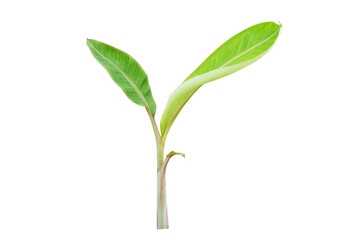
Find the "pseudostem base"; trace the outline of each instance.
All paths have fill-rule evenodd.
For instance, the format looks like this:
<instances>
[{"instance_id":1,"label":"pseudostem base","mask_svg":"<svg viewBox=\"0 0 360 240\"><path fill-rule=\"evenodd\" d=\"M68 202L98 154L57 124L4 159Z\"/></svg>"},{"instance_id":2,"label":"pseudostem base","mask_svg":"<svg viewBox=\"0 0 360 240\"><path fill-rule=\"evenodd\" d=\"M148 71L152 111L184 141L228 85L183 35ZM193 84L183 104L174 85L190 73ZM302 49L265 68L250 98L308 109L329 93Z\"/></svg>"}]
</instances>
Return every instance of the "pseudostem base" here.
<instances>
[{"instance_id":1,"label":"pseudostem base","mask_svg":"<svg viewBox=\"0 0 360 240\"><path fill-rule=\"evenodd\" d=\"M169 228L168 219L167 205L166 198L166 183L165 174L166 166L163 165L158 171L157 178L157 229L167 229Z\"/></svg>"}]
</instances>

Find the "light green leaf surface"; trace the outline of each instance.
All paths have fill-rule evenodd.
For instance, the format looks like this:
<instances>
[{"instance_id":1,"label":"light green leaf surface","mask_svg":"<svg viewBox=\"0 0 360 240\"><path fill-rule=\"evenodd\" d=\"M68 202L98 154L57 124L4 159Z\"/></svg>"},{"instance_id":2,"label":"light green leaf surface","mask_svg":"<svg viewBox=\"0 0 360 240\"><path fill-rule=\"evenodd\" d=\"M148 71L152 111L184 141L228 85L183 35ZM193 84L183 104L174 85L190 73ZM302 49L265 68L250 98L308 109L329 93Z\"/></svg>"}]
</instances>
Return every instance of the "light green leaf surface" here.
<instances>
[{"instance_id":1,"label":"light green leaf surface","mask_svg":"<svg viewBox=\"0 0 360 240\"><path fill-rule=\"evenodd\" d=\"M165 142L169 130L178 114L193 94L204 84L226 76L239 70L247 66L261 58L271 47L274 43L282 26L272 22L265 22L253 26L239 33L228 40L216 50L171 94L168 100L166 107L162 116L160 125L162 137L162 141Z\"/></svg>"},{"instance_id":2,"label":"light green leaf surface","mask_svg":"<svg viewBox=\"0 0 360 240\"><path fill-rule=\"evenodd\" d=\"M139 105L146 107L152 114L154 117L156 110L156 105L152 95L147 76L146 74L139 64L129 55L113 47L95 40L88 39L87 44L91 51L93 55L99 62L107 71L116 84L119 85L130 100Z\"/></svg>"}]
</instances>

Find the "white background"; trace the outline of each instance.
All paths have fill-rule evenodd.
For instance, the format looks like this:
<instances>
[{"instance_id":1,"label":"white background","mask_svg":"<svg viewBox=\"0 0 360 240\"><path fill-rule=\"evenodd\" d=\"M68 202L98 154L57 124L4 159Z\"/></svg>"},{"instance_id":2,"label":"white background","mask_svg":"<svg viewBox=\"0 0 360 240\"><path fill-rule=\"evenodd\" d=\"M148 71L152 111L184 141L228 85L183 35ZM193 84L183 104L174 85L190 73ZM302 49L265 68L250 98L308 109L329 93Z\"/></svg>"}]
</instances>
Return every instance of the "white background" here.
<instances>
[{"instance_id":1,"label":"white background","mask_svg":"<svg viewBox=\"0 0 360 240\"><path fill-rule=\"evenodd\" d=\"M0 36L0 240L23 239L77 239L288 239L360 239L360 130L359 19L356 1L278 1L121 1L3 1L0 6ZM256 63L228 77L203 86L186 105L170 131L166 147L166 153L172 150L186 153L186 159L174 157L168 167L167 184L170 230L156 231L156 156L154 136L145 110L129 101L91 54L86 45L86 38L92 38L120 48L134 57L146 71L158 107L156 118L158 122L169 95L209 54L230 37L248 27L264 21L281 21L283 29L273 49Z\"/></svg>"}]
</instances>

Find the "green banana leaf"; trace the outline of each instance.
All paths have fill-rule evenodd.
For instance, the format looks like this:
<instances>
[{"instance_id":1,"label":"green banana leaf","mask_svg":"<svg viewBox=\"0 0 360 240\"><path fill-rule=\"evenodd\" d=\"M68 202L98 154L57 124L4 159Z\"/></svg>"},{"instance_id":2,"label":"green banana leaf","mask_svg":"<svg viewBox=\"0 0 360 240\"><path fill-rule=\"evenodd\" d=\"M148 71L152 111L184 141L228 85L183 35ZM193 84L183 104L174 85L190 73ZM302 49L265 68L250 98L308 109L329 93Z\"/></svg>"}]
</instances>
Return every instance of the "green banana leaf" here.
<instances>
[{"instance_id":1,"label":"green banana leaf","mask_svg":"<svg viewBox=\"0 0 360 240\"><path fill-rule=\"evenodd\" d=\"M204 84L226 76L239 70L255 62L268 52L278 36L281 27L282 26L272 22L265 22L253 26L239 33L228 40L216 50L180 85L176 89L170 96L162 116L160 124L162 139L164 144L169 130L177 116L186 103L197 90Z\"/></svg>"},{"instance_id":2,"label":"green banana leaf","mask_svg":"<svg viewBox=\"0 0 360 240\"><path fill-rule=\"evenodd\" d=\"M146 74L139 64L129 55L111 46L95 40L88 39L87 44L90 50L93 55L98 61L107 71L116 84L120 86L128 98L137 104L143 106L149 110L154 117L156 110L156 104L153 98L151 90L148 82L148 78Z\"/></svg>"}]
</instances>

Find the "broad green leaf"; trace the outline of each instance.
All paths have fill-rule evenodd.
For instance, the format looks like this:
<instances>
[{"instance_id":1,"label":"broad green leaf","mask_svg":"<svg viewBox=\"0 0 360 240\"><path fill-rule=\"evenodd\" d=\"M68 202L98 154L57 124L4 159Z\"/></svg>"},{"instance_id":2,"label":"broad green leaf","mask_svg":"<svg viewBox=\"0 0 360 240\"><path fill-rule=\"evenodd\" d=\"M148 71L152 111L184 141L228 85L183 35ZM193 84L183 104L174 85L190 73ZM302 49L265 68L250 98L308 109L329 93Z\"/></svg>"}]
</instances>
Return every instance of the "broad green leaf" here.
<instances>
[{"instance_id":1,"label":"broad green leaf","mask_svg":"<svg viewBox=\"0 0 360 240\"><path fill-rule=\"evenodd\" d=\"M204 84L226 76L239 70L247 66L261 58L268 51L274 43L282 26L272 22L265 22L253 26L239 33L228 40L216 50L192 73L189 76L170 96L161 119L161 126L162 141L165 142L169 130L175 119L190 97Z\"/></svg>"},{"instance_id":2,"label":"broad green leaf","mask_svg":"<svg viewBox=\"0 0 360 240\"><path fill-rule=\"evenodd\" d=\"M129 99L133 101L133 102L146 108L154 115L156 111L156 105L152 95L147 76L146 74L139 64L129 55L113 47L95 40L88 39L87 44L91 51L93 55L99 62L107 71L116 84L120 86Z\"/></svg>"}]
</instances>

